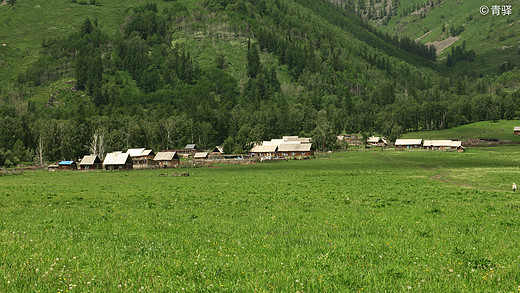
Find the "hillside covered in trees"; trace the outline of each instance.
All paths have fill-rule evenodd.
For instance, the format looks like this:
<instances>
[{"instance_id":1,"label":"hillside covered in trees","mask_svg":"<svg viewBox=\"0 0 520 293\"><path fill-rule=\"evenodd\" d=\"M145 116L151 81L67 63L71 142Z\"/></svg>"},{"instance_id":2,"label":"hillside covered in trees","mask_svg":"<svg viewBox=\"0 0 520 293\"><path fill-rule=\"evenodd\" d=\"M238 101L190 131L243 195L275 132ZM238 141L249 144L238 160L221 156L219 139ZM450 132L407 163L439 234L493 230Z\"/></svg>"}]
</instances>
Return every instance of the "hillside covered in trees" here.
<instances>
[{"instance_id":1,"label":"hillside covered in trees","mask_svg":"<svg viewBox=\"0 0 520 293\"><path fill-rule=\"evenodd\" d=\"M511 70L520 66L520 48L518 42L518 12L520 8L520 1L507 1L503 0L492 3L485 0L462 1L456 0L329 0L354 13L375 27L385 35L404 40L416 40L425 45L436 45L439 60L452 70L460 74L479 76L484 75L498 75ZM489 9L487 13L481 13L480 8ZM455 51L463 49L468 49L465 53Z\"/></svg>"},{"instance_id":2,"label":"hillside covered in trees","mask_svg":"<svg viewBox=\"0 0 520 293\"><path fill-rule=\"evenodd\" d=\"M436 62L435 51L419 43L382 34L353 12L326 1L306 0L232 0L208 0L200 1L178 0L135 4L124 8L110 19L87 12L69 33L44 35L32 61L8 69L5 60L15 63L24 51L11 48L17 44L0 47L0 86L0 165L12 165L22 161L76 159L98 148L109 151L138 147L161 149L175 149L194 142L205 148L223 145L226 152L242 153L248 150L254 142L289 135L312 136L317 148L336 148L336 135L342 133L378 133L394 139L407 131L441 129L482 120L513 119L519 106L519 74L515 69L497 77L470 77L452 73ZM21 0L13 5L0 7L0 15L21 13L35 5ZM100 12L107 4L102 0L93 2L55 1L71 8L90 6Z\"/></svg>"}]
</instances>

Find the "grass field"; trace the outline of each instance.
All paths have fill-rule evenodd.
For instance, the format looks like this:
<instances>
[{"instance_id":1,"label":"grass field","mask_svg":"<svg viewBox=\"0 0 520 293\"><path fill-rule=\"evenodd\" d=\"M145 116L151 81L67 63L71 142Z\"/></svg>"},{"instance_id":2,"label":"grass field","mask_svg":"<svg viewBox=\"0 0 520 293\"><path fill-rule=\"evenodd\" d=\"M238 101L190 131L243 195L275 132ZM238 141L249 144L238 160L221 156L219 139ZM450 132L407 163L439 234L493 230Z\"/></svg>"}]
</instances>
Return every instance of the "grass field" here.
<instances>
[{"instance_id":1,"label":"grass field","mask_svg":"<svg viewBox=\"0 0 520 293\"><path fill-rule=\"evenodd\" d=\"M516 120L501 120L496 122L490 121L484 121L465 125L444 130L411 132L403 135L403 138L412 138L435 139L453 139L466 140L470 138L481 138L492 139L509 140L515 142L520 142L520 136L512 134L515 126L520 126L520 121Z\"/></svg>"},{"instance_id":2,"label":"grass field","mask_svg":"<svg viewBox=\"0 0 520 293\"><path fill-rule=\"evenodd\" d=\"M111 292L115 291L174 292L228 291L237 292L382 292L386 291L478 292L517 291L520 287L520 253L518 235L519 226L520 195L510 192L511 183L520 179L520 149L511 147L470 149L466 153L377 151L340 153L312 160L192 169L189 177L165 177L159 175L173 170L154 170L111 172L26 172L22 175L0 177L0 292Z\"/></svg>"}]
</instances>

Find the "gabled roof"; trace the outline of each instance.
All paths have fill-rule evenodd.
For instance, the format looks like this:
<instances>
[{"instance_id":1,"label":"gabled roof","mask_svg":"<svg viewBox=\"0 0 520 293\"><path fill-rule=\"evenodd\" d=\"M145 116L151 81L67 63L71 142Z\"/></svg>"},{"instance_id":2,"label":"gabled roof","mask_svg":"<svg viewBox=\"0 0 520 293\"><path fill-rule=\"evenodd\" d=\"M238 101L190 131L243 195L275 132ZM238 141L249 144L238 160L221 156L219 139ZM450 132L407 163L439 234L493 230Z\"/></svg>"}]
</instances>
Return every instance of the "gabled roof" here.
<instances>
[{"instance_id":1,"label":"gabled roof","mask_svg":"<svg viewBox=\"0 0 520 293\"><path fill-rule=\"evenodd\" d=\"M156 161L170 161L174 159L179 159L179 158L176 152L158 152L154 158L153 160Z\"/></svg>"},{"instance_id":2,"label":"gabled roof","mask_svg":"<svg viewBox=\"0 0 520 293\"><path fill-rule=\"evenodd\" d=\"M81 166L84 165L88 165L101 164L101 162L100 158L96 155L85 155L81 161L79 165Z\"/></svg>"},{"instance_id":3,"label":"gabled roof","mask_svg":"<svg viewBox=\"0 0 520 293\"><path fill-rule=\"evenodd\" d=\"M132 149L128 149L126 153L130 155L132 157L137 157L142 155L142 154L145 150L145 148L134 148Z\"/></svg>"},{"instance_id":4,"label":"gabled roof","mask_svg":"<svg viewBox=\"0 0 520 293\"><path fill-rule=\"evenodd\" d=\"M423 145L423 146L428 147L451 147L452 145L452 140L424 140Z\"/></svg>"},{"instance_id":5,"label":"gabled roof","mask_svg":"<svg viewBox=\"0 0 520 293\"><path fill-rule=\"evenodd\" d=\"M143 156L154 155L153 150L147 150L144 148L136 148L132 149L128 149L127 152L131 157L139 157Z\"/></svg>"},{"instance_id":6,"label":"gabled roof","mask_svg":"<svg viewBox=\"0 0 520 293\"><path fill-rule=\"evenodd\" d=\"M105 158L103 165L123 165L127 163L131 163L132 161L130 156L128 153L116 152L112 152L114 153L109 153Z\"/></svg>"},{"instance_id":7,"label":"gabled roof","mask_svg":"<svg viewBox=\"0 0 520 293\"><path fill-rule=\"evenodd\" d=\"M196 149L196 144L187 144L185 148L186 149Z\"/></svg>"},{"instance_id":8,"label":"gabled roof","mask_svg":"<svg viewBox=\"0 0 520 293\"><path fill-rule=\"evenodd\" d=\"M222 146L215 146L213 150L211 151L214 153L218 152L219 153L223 154L224 153L223 148Z\"/></svg>"},{"instance_id":9,"label":"gabled roof","mask_svg":"<svg viewBox=\"0 0 520 293\"><path fill-rule=\"evenodd\" d=\"M301 137L301 138L297 136L283 136L282 140L286 142L295 142L310 143L310 138L305 138Z\"/></svg>"},{"instance_id":10,"label":"gabled roof","mask_svg":"<svg viewBox=\"0 0 520 293\"><path fill-rule=\"evenodd\" d=\"M144 150L141 155L142 156L154 155L156 154L152 151L154 150L149 149L151 150Z\"/></svg>"},{"instance_id":11,"label":"gabled roof","mask_svg":"<svg viewBox=\"0 0 520 293\"><path fill-rule=\"evenodd\" d=\"M452 141L451 143L451 147L463 147L462 145L462 141Z\"/></svg>"},{"instance_id":12,"label":"gabled roof","mask_svg":"<svg viewBox=\"0 0 520 293\"><path fill-rule=\"evenodd\" d=\"M311 149L312 144L308 143L283 143L279 145L278 150L280 152L303 152L310 151Z\"/></svg>"},{"instance_id":13,"label":"gabled roof","mask_svg":"<svg viewBox=\"0 0 520 293\"><path fill-rule=\"evenodd\" d=\"M395 145L398 146L415 145L421 145L423 140L421 139L398 139L395 141Z\"/></svg>"},{"instance_id":14,"label":"gabled roof","mask_svg":"<svg viewBox=\"0 0 520 293\"><path fill-rule=\"evenodd\" d=\"M515 126L514 129L514 131L520 131L520 126Z\"/></svg>"},{"instance_id":15,"label":"gabled roof","mask_svg":"<svg viewBox=\"0 0 520 293\"><path fill-rule=\"evenodd\" d=\"M196 154L195 152L194 159L204 158L206 158L210 155L209 154L208 152L197 152Z\"/></svg>"},{"instance_id":16,"label":"gabled roof","mask_svg":"<svg viewBox=\"0 0 520 293\"><path fill-rule=\"evenodd\" d=\"M368 138L367 141L369 143L377 143L381 141L381 138L379 137L372 136Z\"/></svg>"},{"instance_id":17,"label":"gabled roof","mask_svg":"<svg viewBox=\"0 0 520 293\"><path fill-rule=\"evenodd\" d=\"M64 166L69 165L76 164L75 161L62 161L57 165Z\"/></svg>"},{"instance_id":18,"label":"gabled roof","mask_svg":"<svg viewBox=\"0 0 520 293\"><path fill-rule=\"evenodd\" d=\"M278 147L278 145L257 145L259 146L255 146L248 152L253 153L273 153L277 151Z\"/></svg>"}]
</instances>

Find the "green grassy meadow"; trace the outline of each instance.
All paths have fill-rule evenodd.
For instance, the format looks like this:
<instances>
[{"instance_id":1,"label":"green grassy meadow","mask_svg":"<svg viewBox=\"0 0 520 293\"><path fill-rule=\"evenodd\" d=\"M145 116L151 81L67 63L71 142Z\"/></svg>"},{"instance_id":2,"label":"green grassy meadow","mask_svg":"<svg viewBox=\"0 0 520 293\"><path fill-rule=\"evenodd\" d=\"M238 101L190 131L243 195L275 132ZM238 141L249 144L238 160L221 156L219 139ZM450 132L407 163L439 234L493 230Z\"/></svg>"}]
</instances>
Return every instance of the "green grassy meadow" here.
<instances>
[{"instance_id":1,"label":"green grassy meadow","mask_svg":"<svg viewBox=\"0 0 520 293\"><path fill-rule=\"evenodd\" d=\"M164 177L160 173L173 173L177 170L164 170L73 172L26 172L22 175L0 177L0 292L182 292L228 291L233 292L378 292L390 291L479 292L515 291L520 288L520 244L518 239L520 196L510 190L512 182L520 180L520 149L512 147L470 149L464 153L415 151L389 151L345 152L311 160L191 169L189 177Z\"/></svg>"},{"instance_id":2,"label":"green grassy meadow","mask_svg":"<svg viewBox=\"0 0 520 293\"><path fill-rule=\"evenodd\" d=\"M513 130L515 126L520 126L520 121L516 120L501 120L496 122L490 121L483 121L442 130L430 131L425 131L411 132L403 135L403 138L441 139L453 139L466 140L472 138L499 139L502 140L509 140L515 142L520 142L520 136L514 135Z\"/></svg>"}]
</instances>

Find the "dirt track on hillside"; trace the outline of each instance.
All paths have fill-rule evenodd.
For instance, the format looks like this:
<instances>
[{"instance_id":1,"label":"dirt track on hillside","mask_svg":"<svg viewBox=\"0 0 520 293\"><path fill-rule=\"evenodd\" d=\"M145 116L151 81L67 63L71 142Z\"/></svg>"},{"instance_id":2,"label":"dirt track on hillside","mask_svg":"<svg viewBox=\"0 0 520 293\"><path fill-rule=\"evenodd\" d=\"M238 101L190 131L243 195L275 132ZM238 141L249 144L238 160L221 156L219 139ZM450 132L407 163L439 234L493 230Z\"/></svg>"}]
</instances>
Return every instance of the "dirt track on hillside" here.
<instances>
[{"instance_id":1,"label":"dirt track on hillside","mask_svg":"<svg viewBox=\"0 0 520 293\"><path fill-rule=\"evenodd\" d=\"M438 41L434 42L426 43L426 45L434 45L437 51L437 55L439 55L441 54L443 50L447 48L460 39L460 37L448 37L448 38L442 41Z\"/></svg>"}]
</instances>

